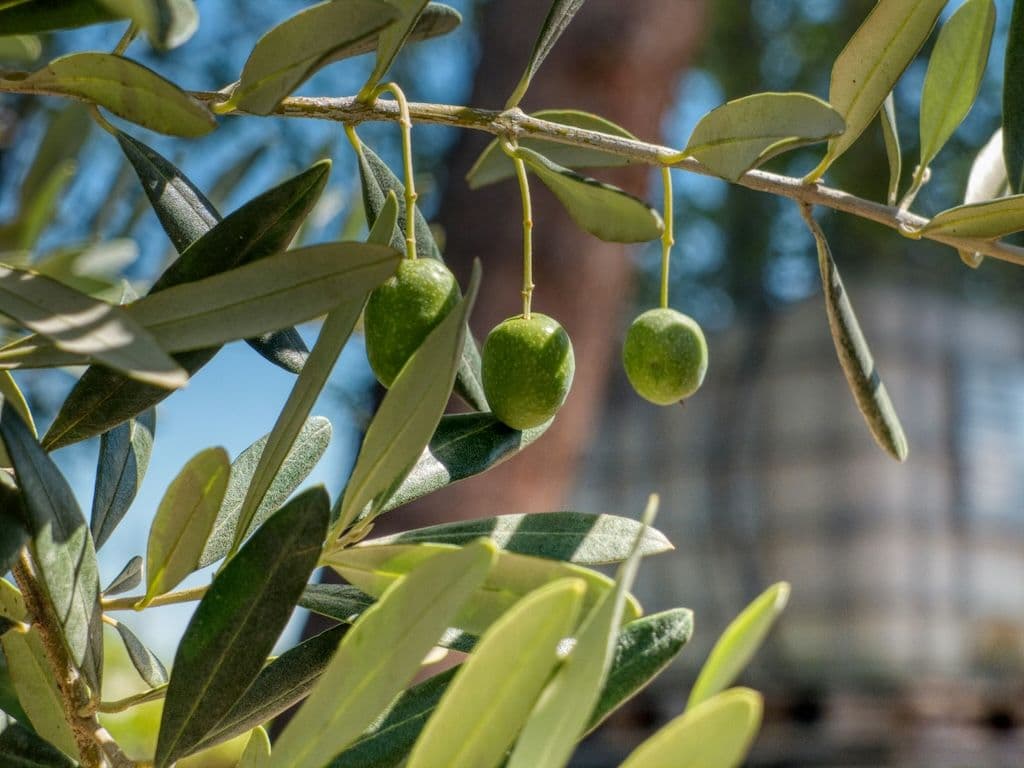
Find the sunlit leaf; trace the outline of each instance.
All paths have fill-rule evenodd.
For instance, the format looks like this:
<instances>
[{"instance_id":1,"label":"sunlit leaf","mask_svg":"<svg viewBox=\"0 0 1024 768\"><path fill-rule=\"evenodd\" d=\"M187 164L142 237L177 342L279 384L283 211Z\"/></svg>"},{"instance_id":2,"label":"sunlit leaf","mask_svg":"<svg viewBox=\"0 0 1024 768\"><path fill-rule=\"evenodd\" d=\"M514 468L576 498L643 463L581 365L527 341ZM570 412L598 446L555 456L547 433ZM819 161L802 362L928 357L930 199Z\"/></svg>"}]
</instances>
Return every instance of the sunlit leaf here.
<instances>
[{"instance_id":1,"label":"sunlit leaf","mask_svg":"<svg viewBox=\"0 0 1024 768\"><path fill-rule=\"evenodd\" d=\"M993 135L976 156L972 164L967 181L964 197L964 204L983 202L1008 195L1009 185L1003 151L1003 133L1001 127ZM977 268L983 260L983 255L976 252L960 251L961 259L970 267Z\"/></svg>"},{"instance_id":2,"label":"sunlit leaf","mask_svg":"<svg viewBox=\"0 0 1024 768\"><path fill-rule=\"evenodd\" d=\"M902 154L897 127L894 97L891 91L886 98L879 112L880 121L889 169L889 180L887 188L887 201L890 206L895 206L897 202L899 186L902 170Z\"/></svg>"},{"instance_id":3,"label":"sunlit leaf","mask_svg":"<svg viewBox=\"0 0 1024 768\"><path fill-rule=\"evenodd\" d=\"M921 230L922 234L977 238L991 240L1024 230L1024 193L988 201L957 206L943 211L930 220Z\"/></svg>"},{"instance_id":4,"label":"sunlit leaf","mask_svg":"<svg viewBox=\"0 0 1024 768\"><path fill-rule=\"evenodd\" d=\"M253 730L236 768L265 768L269 763L271 752L271 744L266 730L262 727L258 727Z\"/></svg>"},{"instance_id":5,"label":"sunlit leaf","mask_svg":"<svg viewBox=\"0 0 1024 768\"><path fill-rule=\"evenodd\" d=\"M141 584L143 573L143 558L140 556L133 556L103 591L103 596L109 596L131 591Z\"/></svg>"}]
</instances>

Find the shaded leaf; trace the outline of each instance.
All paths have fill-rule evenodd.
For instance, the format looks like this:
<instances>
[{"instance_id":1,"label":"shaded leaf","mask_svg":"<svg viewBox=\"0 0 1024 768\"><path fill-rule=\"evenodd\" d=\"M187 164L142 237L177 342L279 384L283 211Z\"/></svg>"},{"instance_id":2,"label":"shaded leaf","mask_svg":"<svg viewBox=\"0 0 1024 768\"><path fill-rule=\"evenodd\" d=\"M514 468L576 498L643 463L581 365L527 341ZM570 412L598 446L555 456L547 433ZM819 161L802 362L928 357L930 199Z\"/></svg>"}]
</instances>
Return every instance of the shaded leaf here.
<instances>
[{"instance_id":1,"label":"shaded leaf","mask_svg":"<svg viewBox=\"0 0 1024 768\"><path fill-rule=\"evenodd\" d=\"M7 573L20 555L21 550L28 542L30 534L20 493L12 478L6 472L0 471L0 573Z\"/></svg>"},{"instance_id":2,"label":"shaded leaf","mask_svg":"<svg viewBox=\"0 0 1024 768\"><path fill-rule=\"evenodd\" d=\"M262 115L270 114L280 102L319 69L333 62L351 55L350 50L368 41L376 41L382 30L399 17L399 10L380 0L351 0L341 3L330 0L302 10L260 37L248 58L230 101L240 109Z\"/></svg>"},{"instance_id":3,"label":"shaded leaf","mask_svg":"<svg viewBox=\"0 0 1024 768\"><path fill-rule=\"evenodd\" d=\"M840 114L825 101L805 93L760 93L730 101L710 112L699 121L689 139L685 154L696 159L717 175L735 182L747 171L763 162L783 148L791 149L837 136L843 132L845 124Z\"/></svg>"},{"instance_id":4,"label":"shaded leaf","mask_svg":"<svg viewBox=\"0 0 1024 768\"><path fill-rule=\"evenodd\" d=\"M182 253L221 220L220 214L199 189L173 165L158 153L124 133L118 132L117 137L122 149L132 165L162 226L178 252ZM301 337L293 327L248 339L247 343L269 361L293 373L300 372L308 351Z\"/></svg>"},{"instance_id":5,"label":"shaded leaf","mask_svg":"<svg viewBox=\"0 0 1024 768\"><path fill-rule=\"evenodd\" d=\"M167 49L174 48L183 44L193 35L198 26L199 20L198 13L192 0L98 0L99 4L118 14L131 18L147 35L152 44L160 48Z\"/></svg>"},{"instance_id":6,"label":"shaded leaf","mask_svg":"<svg viewBox=\"0 0 1024 768\"><path fill-rule=\"evenodd\" d=\"M318 559L329 516L329 499L321 486L302 493L270 518L220 572L196 609L176 653L166 697L156 752L155 767L164 768L194 749L213 730L255 680L286 623Z\"/></svg>"},{"instance_id":7,"label":"shaded leaf","mask_svg":"<svg viewBox=\"0 0 1024 768\"><path fill-rule=\"evenodd\" d=\"M19 701L36 733L64 753L77 759L79 754L74 734L65 716L61 695L37 628L33 627L26 633L8 632L0 636L0 645L6 658L10 675Z\"/></svg>"},{"instance_id":8,"label":"shaded leaf","mask_svg":"<svg viewBox=\"0 0 1024 768\"><path fill-rule=\"evenodd\" d=\"M573 577L582 579L588 587L583 609L588 612L614 585L613 581L597 571L572 564L499 551L497 559L482 587L473 596L456 618L454 625L474 634L481 634L521 597L555 579ZM348 581L370 595L379 596L394 582L422 563L453 550L453 545L420 543L378 546L362 545L324 554L323 564L330 565ZM641 614L639 605L631 596L628 601L625 620L632 620Z\"/></svg>"},{"instance_id":9,"label":"shaded leaf","mask_svg":"<svg viewBox=\"0 0 1024 768\"><path fill-rule=\"evenodd\" d=\"M100 444L91 514L90 528L97 550L103 545L126 514L138 492L149 464L155 432L156 418L156 408L149 408L134 418L120 424L102 435Z\"/></svg>"},{"instance_id":10,"label":"shaded leaf","mask_svg":"<svg viewBox=\"0 0 1024 768\"><path fill-rule=\"evenodd\" d=\"M352 623L376 601L353 585L329 584L308 584L298 602L299 606L319 614L348 624Z\"/></svg>"},{"instance_id":11,"label":"shaded leaf","mask_svg":"<svg viewBox=\"0 0 1024 768\"><path fill-rule=\"evenodd\" d=\"M887 188L887 201L890 206L895 206L897 202L899 186L902 170L902 155L897 127L894 98L891 91L884 101L879 113L883 138L889 170L889 180Z\"/></svg>"},{"instance_id":12,"label":"shaded leaf","mask_svg":"<svg viewBox=\"0 0 1024 768\"><path fill-rule=\"evenodd\" d=\"M368 99L406 42L415 26L420 15L427 5L427 0L388 0L390 4L398 14L390 25L383 30L378 37L374 67L368 79L359 92L357 99Z\"/></svg>"},{"instance_id":13,"label":"shaded leaf","mask_svg":"<svg viewBox=\"0 0 1024 768\"><path fill-rule=\"evenodd\" d=\"M19 723L7 713L0 711L0 760L13 768L73 768L77 764L59 750Z\"/></svg>"},{"instance_id":14,"label":"shaded leaf","mask_svg":"<svg viewBox=\"0 0 1024 768\"><path fill-rule=\"evenodd\" d=\"M482 583L494 558L493 545L485 541L448 552L421 565L410 578L400 580L350 629L308 700L290 722L277 741L271 760L272 768L298 768L326 763L359 735L387 706L418 670L422 660L465 601Z\"/></svg>"},{"instance_id":15,"label":"shaded leaf","mask_svg":"<svg viewBox=\"0 0 1024 768\"><path fill-rule=\"evenodd\" d=\"M213 116L204 105L153 71L131 60L111 54L92 52L80 52L59 57L17 83L18 90L23 92L69 96L96 104L127 120L161 133L185 137L197 137L207 134L217 126Z\"/></svg>"},{"instance_id":16,"label":"shaded leaf","mask_svg":"<svg viewBox=\"0 0 1024 768\"><path fill-rule=\"evenodd\" d=\"M348 626L336 626L301 643L277 657L262 669L254 682L205 739L188 751L192 753L231 739L275 717L306 697L333 656L341 639L348 630Z\"/></svg>"},{"instance_id":17,"label":"shaded leaf","mask_svg":"<svg viewBox=\"0 0 1024 768\"><path fill-rule=\"evenodd\" d=\"M44 452L12 405L5 399L0 416L0 435L13 462L26 514L26 520L31 536L30 549L43 593L60 624L63 640L73 661L82 670L91 686L98 692L102 667L102 634L99 577L94 548L87 525L68 483L48 455Z\"/></svg>"},{"instance_id":18,"label":"shaded leaf","mask_svg":"<svg viewBox=\"0 0 1024 768\"><path fill-rule=\"evenodd\" d=\"M536 138L519 138L519 146L526 147L543 155L553 162L569 168L620 167L634 162L628 158L590 147L561 144ZM515 176L514 164L501 148L499 140L495 139L484 149L465 177L472 190ZM601 132L627 139L636 140L635 136L623 128L600 116L577 110L541 110L530 115L535 118L576 128Z\"/></svg>"},{"instance_id":19,"label":"shaded leaf","mask_svg":"<svg viewBox=\"0 0 1024 768\"><path fill-rule=\"evenodd\" d=\"M735 768L741 764L760 726L763 708L762 698L757 692L744 688L735 688L720 694L678 717L645 741L622 764L621 768L661 768L666 765L675 768Z\"/></svg>"},{"instance_id":20,"label":"shaded leaf","mask_svg":"<svg viewBox=\"0 0 1024 768\"><path fill-rule=\"evenodd\" d=\"M133 590L142 583L143 567L143 558L140 556L133 556L118 574L103 591L103 596L109 596L124 593Z\"/></svg>"},{"instance_id":21,"label":"shaded leaf","mask_svg":"<svg viewBox=\"0 0 1024 768\"><path fill-rule=\"evenodd\" d=\"M0 38L0 60L32 63L42 55L42 42L37 36L29 35L5 35Z\"/></svg>"},{"instance_id":22,"label":"shaded leaf","mask_svg":"<svg viewBox=\"0 0 1024 768\"><path fill-rule=\"evenodd\" d=\"M524 431L512 429L489 413L453 414L443 416L427 446L405 479L381 509L387 511L417 499L457 481L480 474L510 458L531 444L545 432L552 422Z\"/></svg>"},{"instance_id":23,"label":"shaded leaf","mask_svg":"<svg viewBox=\"0 0 1024 768\"><path fill-rule=\"evenodd\" d=\"M303 424L290 450L274 476L267 491L252 520L245 535L250 535L271 514L281 506L310 473L325 453L331 439L332 429L330 422L324 417L312 417ZM199 567L210 565L226 555L234 538L242 504L270 435L268 433L243 451L231 465L229 481L211 533L199 560Z\"/></svg>"},{"instance_id":24,"label":"shaded leaf","mask_svg":"<svg viewBox=\"0 0 1024 768\"><path fill-rule=\"evenodd\" d=\"M1024 192L1024 0L1014 0L1011 18L1008 27L1004 66L1002 108L1003 149L1011 193Z\"/></svg>"},{"instance_id":25,"label":"shaded leaf","mask_svg":"<svg viewBox=\"0 0 1024 768\"><path fill-rule=\"evenodd\" d=\"M505 106L505 110L517 106L525 94L536 72L572 19L582 6L585 0L554 0L544 21L524 72Z\"/></svg>"},{"instance_id":26,"label":"shaded leaf","mask_svg":"<svg viewBox=\"0 0 1024 768\"><path fill-rule=\"evenodd\" d=\"M398 204L398 216L391 242L391 246L405 253L404 234L407 228L404 201L404 185L375 153L364 145L357 145L357 153L364 206L368 225L372 228L385 205L389 193L394 191ZM478 346L471 333L467 328L465 344L456 379L455 392L476 411L489 411L482 385L481 360ZM414 207L414 232L417 244L417 256L443 260L430 228L418 207Z\"/></svg>"},{"instance_id":27,"label":"shaded leaf","mask_svg":"<svg viewBox=\"0 0 1024 768\"><path fill-rule=\"evenodd\" d=\"M586 588L582 581L569 578L552 582L524 597L487 631L447 688L427 722L409 757L408 768L429 768L433 766L484 768L501 765L523 723L527 720L559 659L558 643L573 632ZM515 659L514 667L509 666L510 659Z\"/></svg>"},{"instance_id":28,"label":"shaded leaf","mask_svg":"<svg viewBox=\"0 0 1024 768\"><path fill-rule=\"evenodd\" d=\"M339 520L332 530L339 534L370 505L371 518L405 478L428 443L440 420L450 396L464 345L467 321L479 286L480 269L477 261L465 296L430 333L399 373L389 389L368 428L340 505Z\"/></svg>"},{"instance_id":29,"label":"shaded leaf","mask_svg":"<svg viewBox=\"0 0 1024 768\"><path fill-rule=\"evenodd\" d=\"M0 248L17 251L31 251L35 249L39 239L44 231L53 221L63 194L77 173L77 162L69 159L58 165L44 181L37 194L33 197L25 200L16 220L0 228Z\"/></svg>"},{"instance_id":30,"label":"shaded leaf","mask_svg":"<svg viewBox=\"0 0 1024 768\"><path fill-rule=\"evenodd\" d=\"M560 201L576 224L602 240L617 242L643 242L656 239L662 234L663 224L659 214L645 203L618 188L578 174L554 163L543 156L520 146L515 152Z\"/></svg>"},{"instance_id":31,"label":"shaded leaf","mask_svg":"<svg viewBox=\"0 0 1024 768\"><path fill-rule=\"evenodd\" d=\"M966 0L942 28L930 57L921 97L920 116L920 168L927 167L967 115L979 91L988 59L996 17L996 10L992 0Z\"/></svg>"},{"instance_id":32,"label":"shaded leaf","mask_svg":"<svg viewBox=\"0 0 1024 768\"><path fill-rule=\"evenodd\" d=\"M653 523L658 507L658 497L652 496L643 515L641 526L634 532L628 556L617 572L614 588L608 591L587 615L575 636L575 645L543 691L524 726L508 764L509 768L560 768L568 763L577 742L583 735L598 701L615 654L616 643L626 606L627 597L635 579L641 555L641 547L647 528Z\"/></svg>"},{"instance_id":33,"label":"shaded leaf","mask_svg":"<svg viewBox=\"0 0 1024 768\"><path fill-rule=\"evenodd\" d=\"M164 351L152 334L120 308L92 298L50 278L31 272L0 265L0 310L19 324L50 340L59 349L94 359L139 381L167 388L177 388L187 383L187 375Z\"/></svg>"},{"instance_id":34,"label":"shaded leaf","mask_svg":"<svg viewBox=\"0 0 1024 768\"><path fill-rule=\"evenodd\" d=\"M982 239L995 239L1024 229L1024 194L1016 194L994 200L957 206L943 211L930 220L921 230L921 234L939 234L960 237L970 237Z\"/></svg>"},{"instance_id":35,"label":"shaded leaf","mask_svg":"<svg viewBox=\"0 0 1024 768\"><path fill-rule=\"evenodd\" d=\"M690 693L687 708L693 708L717 695L731 684L746 666L761 645L775 621L787 604L791 586L785 582L779 582L770 587L750 604L732 621L719 638L706 660Z\"/></svg>"},{"instance_id":36,"label":"shaded leaf","mask_svg":"<svg viewBox=\"0 0 1024 768\"><path fill-rule=\"evenodd\" d=\"M20 2L0 9L0 28L6 34L31 33L78 27L99 23L104 23L117 20L120 16L109 9L98 6L93 0L32 0L32 2Z\"/></svg>"},{"instance_id":37,"label":"shaded leaf","mask_svg":"<svg viewBox=\"0 0 1024 768\"><path fill-rule=\"evenodd\" d=\"M873 358L843 284L826 239L809 209L800 207L806 222L815 240L828 320L834 343L842 369L858 406L876 440L883 449L899 462L905 461L908 451L907 441L897 414L874 363Z\"/></svg>"},{"instance_id":38,"label":"shaded leaf","mask_svg":"<svg viewBox=\"0 0 1024 768\"><path fill-rule=\"evenodd\" d=\"M325 184L330 162L319 162L304 172L256 197L229 216L194 243L164 272L151 289L151 294L168 287L204 278L279 252L285 248L314 204ZM53 450L101 433L156 404L168 395L166 390L134 382L111 372L94 367L85 372L65 401L44 439L47 450ZM175 359L192 375L209 361L218 349L181 353Z\"/></svg>"},{"instance_id":39,"label":"shaded leaf","mask_svg":"<svg viewBox=\"0 0 1024 768\"><path fill-rule=\"evenodd\" d=\"M442 524L407 531L367 541L365 545L409 544L422 542L461 545L482 537L491 539L498 548L505 551L586 565L615 563L628 558L633 543L642 526L636 521L623 517L566 511L534 514L509 514L496 517ZM662 533L652 528L644 528L639 551L641 557L671 550L672 546Z\"/></svg>"},{"instance_id":40,"label":"shaded leaf","mask_svg":"<svg viewBox=\"0 0 1024 768\"><path fill-rule=\"evenodd\" d=\"M230 466L228 455L223 448L215 447L202 451L189 460L168 487L160 503L150 528L146 560L147 591L138 608L143 608L154 598L171 590L196 569L223 499L228 481Z\"/></svg>"},{"instance_id":41,"label":"shaded leaf","mask_svg":"<svg viewBox=\"0 0 1024 768\"><path fill-rule=\"evenodd\" d=\"M846 123L846 131L830 141L825 157L807 179L818 179L835 160L853 144L873 119L897 81L925 42L947 0L879 0L833 64L828 102L843 116Z\"/></svg>"},{"instance_id":42,"label":"shaded leaf","mask_svg":"<svg viewBox=\"0 0 1024 768\"><path fill-rule=\"evenodd\" d=\"M166 669L159 659L140 641L130 629L120 622L115 622L113 626L121 638L132 664L144 682L152 688L158 687L168 682L168 677Z\"/></svg>"}]
</instances>

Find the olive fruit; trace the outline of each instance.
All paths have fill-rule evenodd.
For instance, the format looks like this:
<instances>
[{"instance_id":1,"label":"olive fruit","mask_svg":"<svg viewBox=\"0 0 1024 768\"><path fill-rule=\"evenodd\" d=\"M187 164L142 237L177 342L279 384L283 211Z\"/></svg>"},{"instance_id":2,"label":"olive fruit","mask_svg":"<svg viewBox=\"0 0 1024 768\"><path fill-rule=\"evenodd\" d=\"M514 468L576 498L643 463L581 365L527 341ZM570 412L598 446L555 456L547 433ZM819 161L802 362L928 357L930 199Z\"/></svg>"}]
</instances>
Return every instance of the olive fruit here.
<instances>
[{"instance_id":1,"label":"olive fruit","mask_svg":"<svg viewBox=\"0 0 1024 768\"><path fill-rule=\"evenodd\" d=\"M539 426L552 418L564 402L571 386L575 368L573 349L568 335L559 323L546 315L533 313L529 318L518 316L505 320L492 330L485 341L482 352L482 382L485 394L495 416L510 427L521 430Z\"/></svg>"},{"instance_id":2,"label":"olive fruit","mask_svg":"<svg viewBox=\"0 0 1024 768\"><path fill-rule=\"evenodd\" d=\"M405 364L429 334L441 321L460 299L460 290L452 273L440 262L434 259L402 259L395 274L371 292L364 312L364 329L367 354L372 369L383 386L390 387Z\"/></svg>"},{"instance_id":3,"label":"olive fruit","mask_svg":"<svg viewBox=\"0 0 1024 768\"><path fill-rule=\"evenodd\" d=\"M667 406L695 394L703 382L708 364L708 352L705 337L700 327L691 317L670 308L658 308L646 311L634 320L627 334L623 349L623 362L627 376L635 391L642 397L655 404Z\"/></svg>"}]
</instances>

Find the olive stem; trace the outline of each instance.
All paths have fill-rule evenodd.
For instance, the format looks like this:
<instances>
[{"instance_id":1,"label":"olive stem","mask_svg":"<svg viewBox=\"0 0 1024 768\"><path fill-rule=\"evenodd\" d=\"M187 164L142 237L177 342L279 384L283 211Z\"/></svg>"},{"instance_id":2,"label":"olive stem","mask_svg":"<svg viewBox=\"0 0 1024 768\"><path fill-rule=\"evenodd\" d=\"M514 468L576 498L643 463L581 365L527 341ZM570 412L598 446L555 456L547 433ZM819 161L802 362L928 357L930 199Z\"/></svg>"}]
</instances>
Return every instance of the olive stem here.
<instances>
[{"instance_id":1,"label":"olive stem","mask_svg":"<svg viewBox=\"0 0 1024 768\"><path fill-rule=\"evenodd\" d=\"M673 194L671 171L670 167L662 166L662 176L664 195L663 213L664 225L661 241L662 249L660 295L660 308L668 308L670 258L672 246L674 245Z\"/></svg>"},{"instance_id":2,"label":"olive stem","mask_svg":"<svg viewBox=\"0 0 1024 768\"><path fill-rule=\"evenodd\" d=\"M523 253L523 284L522 288L523 316L526 320L531 318L531 312L532 294L534 289L532 263L532 231L533 227L532 206L528 178L525 163L516 152L516 147L512 142L502 141L502 149L513 161L520 190L522 203Z\"/></svg>"},{"instance_id":3,"label":"olive stem","mask_svg":"<svg viewBox=\"0 0 1024 768\"><path fill-rule=\"evenodd\" d=\"M139 31L138 25L133 21L128 27L112 51L113 55L121 56L126 52L131 43L137 35Z\"/></svg>"},{"instance_id":4,"label":"olive stem","mask_svg":"<svg viewBox=\"0 0 1024 768\"><path fill-rule=\"evenodd\" d=\"M398 121L402 131L402 143L405 183L406 247L406 256L411 260L416 260L417 254L415 231L415 205L417 198L414 176L413 166L411 133L412 125L408 103L403 91L396 83L390 82L381 85L374 90L371 99L375 101L382 93L388 92L392 94L398 105L400 117Z\"/></svg>"},{"instance_id":5,"label":"olive stem","mask_svg":"<svg viewBox=\"0 0 1024 768\"><path fill-rule=\"evenodd\" d=\"M104 611L116 611L139 610L173 604L196 601L202 599L208 589L207 585L156 596L142 608L136 607L143 598L139 596L130 596L115 598L101 598L101 604Z\"/></svg>"}]
</instances>

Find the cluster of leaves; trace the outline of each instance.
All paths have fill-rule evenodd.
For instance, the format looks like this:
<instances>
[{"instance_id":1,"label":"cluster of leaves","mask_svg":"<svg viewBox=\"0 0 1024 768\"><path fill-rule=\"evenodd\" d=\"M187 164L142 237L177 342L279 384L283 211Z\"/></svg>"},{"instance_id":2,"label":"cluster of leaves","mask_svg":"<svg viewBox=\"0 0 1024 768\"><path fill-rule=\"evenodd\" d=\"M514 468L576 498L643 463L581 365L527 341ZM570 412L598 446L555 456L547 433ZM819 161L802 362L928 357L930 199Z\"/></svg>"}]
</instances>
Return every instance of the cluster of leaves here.
<instances>
[{"instance_id":1,"label":"cluster of leaves","mask_svg":"<svg viewBox=\"0 0 1024 768\"><path fill-rule=\"evenodd\" d=\"M9 229L18 248L0 269L0 310L21 333L0 350L1 444L0 571L13 570L15 581L0 580L0 638L20 712L0 713L0 758L38 767L122 761L115 746L90 742L94 716L116 706L103 700L103 623L114 628L147 689L115 708L165 699L153 763L160 768L238 735L251 734L240 766L374 765L565 766L578 742L677 656L692 632L692 616L683 608L646 617L630 591L641 557L672 549L652 527L654 501L641 521L575 512L497 516L368 539L375 517L446 485L486 471L534 442L549 425L520 433L490 415L480 384L479 353L466 325L481 273L403 367L374 416L346 488L334 502L321 486L295 493L326 450L332 425L311 411L372 290L396 270L409 228L423 257L442 258L424 217L404 205L404 185L370 149L355 141L369 232L366 240L288 248L324 189L330 163L318 163L222 217L202 191L159 153L102 119L96 107L148 128L188 138L211 131L218 111L268 114L319 66L372 51L377 62L361 96L371 95L404 43L450 31L459 16L444 5L414 1L352 0L314 5L265 34L222 101L204 102L120 54L74 53L30 73L6 73L3 90L85 100L131 164L178 256L142 297L76 269L72 258L47 271L32 255L38 233L61 190L59 164L22 196L36 217L22 215ZM103 590L95 554L128 512L147 468L155 434L156 406L232 341L241 339L297 378L272 430L233 460L219 447L199 451L170 483L152 519L145 557L133 557ZM788 587L780 583L764 594L722 635L693 690L687 711L635 751L625 765L737 765L761 724L761 696L732 684L787 601ZM663 227L656 211L620 190L579 175L568 166L615 163L603 154L538 152L524 143L513 152L565 205L576 221L599 236L628 242L658 238ZM157 46L171 47L185 40L198 21L191 0L51 3L0 3L3 30L27 33L126 17ZM169 669L113 613L185 600L199 600ZM45 435L38 438L31 414L9 370L88 365ZM48 452L101 435L95 494L88 522ZM297 604L332 618L338 625L273 659L268 656ZM555 2L510 107L515 105L580 2ZM410 687L422 664L452 649L469 655L459 666ZM262 725L306 699L272 749ZM208 588L173 592L196 569L220 563ZM481 161L493 181L509 173L510 157L490 150ZM316 343L307 350L294 325L326 315ZM309 582L321 565L337 570L350 584L338 588ZM557 119L624 132L593 116L563 110ZM443 415L453 389L475 412ZM621 562L615 579L591 567Z\"/></svg>"}]
</instances>

